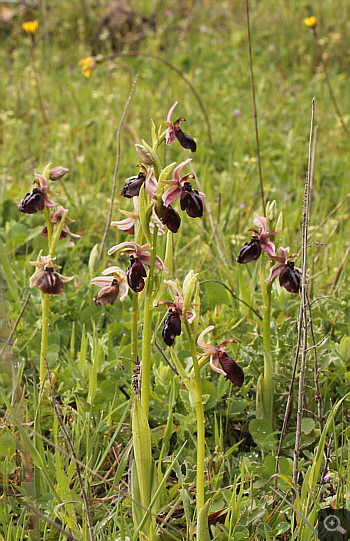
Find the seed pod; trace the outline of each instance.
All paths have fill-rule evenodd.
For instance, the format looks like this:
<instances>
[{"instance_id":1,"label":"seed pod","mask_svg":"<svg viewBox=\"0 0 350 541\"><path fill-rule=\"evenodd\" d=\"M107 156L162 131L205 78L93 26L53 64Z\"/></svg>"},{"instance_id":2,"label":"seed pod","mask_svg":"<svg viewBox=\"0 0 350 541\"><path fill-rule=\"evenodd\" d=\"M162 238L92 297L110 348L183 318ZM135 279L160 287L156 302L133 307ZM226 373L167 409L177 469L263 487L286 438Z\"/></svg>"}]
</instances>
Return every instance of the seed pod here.
<instances>
[{"instance_id":1,"label":"seed pod","mask_svg":"<svg viewBox=\"0 0 350 541\"><path fill-rule=\"evenodd\" d=\"M147 275L145 268L141 261L137 258L132 255L130 258L130 265L127 270L126 274L128 283L131 289L136 292L139 292L143 290L145 284L144 279Z\"/></svg>"},{"instance_id":2,"label":"seed pod","mask_svg":"<svg viewBox=\"0 0 350 541\"><path fill-rule=\"evenodd\" d=\"M293 261L288 261L286 265L282 270L279 276L279 284L283 287L288 291L292 293L299 293L301 286L301 280L299 270L295 268Z\"/></svg>"},{"instance_id":3,"label":"seed pod","mask_svg":"<svg viewBox=\"0 0 350 541\"><path fill-rule=\"evenodd\" d=\"M169 309L167 318L165 319L162 334L163 339L167 346L171 346L173 345L175 338L181 334L181 321L180 316L177 310L175 311Z\"/></svg>"},{"instance_id":4,"label":"seed pod","mask_svg":"<svg viewBox=\"0 0 350 541\"><path fill-rule=\"evenodd\" d=\"M61 293L64 289L64 284L59 275L54 271L53 267L44 268L44 272L38 278L35 285L40 289L43 293L51 295L57 295Z\"/></svg>"},{"instance_id":5,"label":"seed pod","mask_svg":"<svg viewBox=\"0 0 350 541\"><path fill-rule=\"evenodd\" d=\"M237 262L241 264L245 264L255 260L259 259L262 250L259 237L253 235L250 242L245 243L238 256L236 259Z\"/></svg>"},{"instance_id":6,"label":"seed pod","mask_svg":"<svg viewBox=\"0 0 350 541\"><path fill-rule=\"evenodd\" d=\"M17 206L18 210L22 213L33 214L44 209L44 197L41 191L37 188L33 188L32 193L27 193L23 200Z\"/></svg>"},{"instance_id":7,"label":"seed pod","mask_svg":"<svg viewBox=\"0 0 350 541\"><path fill-rule=\"evenodd\" d=\"M226 375L226 379L230 379L233 383L239 387L242 387L244 380L244 374L243 370L232 358L228 356L226 352L222 351L218 351L219 361L222 368Z\"/></svg>"},{"instance_id":8,"label":"seed pod","mask_svg":"<svg viewBox=\"0 0 350 541\"><path fill-rule=\"evenodd\" d=\"M105 285L107 286L102 287L98 294L93 300L96 305L103 306L110 304L113 305L117 298L119 293L119 283L117 279L113 279L110 285Z\"/></svg>"}]
</instances>

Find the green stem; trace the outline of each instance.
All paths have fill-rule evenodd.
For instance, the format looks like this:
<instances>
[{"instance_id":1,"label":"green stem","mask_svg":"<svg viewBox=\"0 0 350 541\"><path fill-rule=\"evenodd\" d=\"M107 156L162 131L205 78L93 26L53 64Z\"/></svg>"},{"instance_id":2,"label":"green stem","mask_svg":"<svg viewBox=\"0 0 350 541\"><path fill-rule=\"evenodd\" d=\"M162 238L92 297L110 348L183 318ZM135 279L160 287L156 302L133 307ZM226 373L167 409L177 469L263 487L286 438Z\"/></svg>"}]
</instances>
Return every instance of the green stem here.
<instances>
[{"instance_id":1,"label":"green stem","mask_svg":"<svg viewBox=\"0 0 350 541\"><path fill-rule=\"evenodd\" d=\"M47 358L48 339L49 319L49 306L50 296L41 292L42 314L42 333L41 342L40 365L39 373L40 375L40 388L42 389L45 381L46 373L46 366L45 362Z\"/></svg>"},{"instance_id":2,"label":"green stem","mask_svg":"<svg viewBox=\"0 0 350 541\"><path fill-rule=\"evenodd\" d=\"M138 331L137 327L138 321L138 294L133 292L132 295L132 328L131 333L132 331L131 350L131 356L134 362L136 363L138 354L137 352L138 348Z\"/></svg>"},{"instance_id":3,"label":"green stem","mask_svg":"<svg viewBox=\"0 0 350 541\"><path fill-rule=\"evenodd\" d=\"M205 425L204 410L202 400L202 387L196 348L195 340L189 323L185 320L185 327L189 338L194 372L194 378L196 389L197 399L195 400L195 404L197 424L197 463L196 488L197 517L205 502L204 475L205 443Z\"/></svg>"},{"instance_id":4,"label":"green stem","mask_svg":"<svg viewBox=\"0 0 350 541\"><path fill-rule=\"evenodd\" d=\"M48 243L49 251L50 251L52 235L52 229L50 216L50 212L49 208L45 206L43 212L47 228L48 239Z\"/></svg>"},{"instance_id":5,"label":"green stem","mask_svg":"<svg viewBox=\"0 0 350 541\"><path fill-rule=\"evenodd\" d=\"M54 258L57 245L61 235L65 222L66 216L68 212L68 210L66 210L63 214L62 218L56 223L54 227L53 232L51 239L51 243L49 245L49 253L52 258Z\"/></svg>"},{"instance_id":6,"label":"green stem","mask_svg":"<svg viewBox=\"0 0 350 541\"><path fill-rule=\"evenodd\" d=\"M264 418L274 424L274 410L273 406L274 398L274 367L271 355L271 331L270 327L271 319L271 283L268 284L265 282L266 278L266 258L265 254L262 254L261 261L261 270L260 277L263 302L263 335L264 357L264 375L262 385L262 396L263 412Z\"/></svg>"},{"instance_id":7,"label":"green stem","mask_svg":"<svg viewBox=\"0 0 350 541\"><path fill-rule=\"evenodd\" d=\"M155 224L153 234L153 240L151 248L151 263L147 281L147 288L145 300L144 315L143 337L142 350L142 369L141 392L141 404L145 412L147 419L149 412L150 382L151 362L152 323L153 301L154 265L155 267L157 235L158 229Z\"/></svg>"}]
</instances>

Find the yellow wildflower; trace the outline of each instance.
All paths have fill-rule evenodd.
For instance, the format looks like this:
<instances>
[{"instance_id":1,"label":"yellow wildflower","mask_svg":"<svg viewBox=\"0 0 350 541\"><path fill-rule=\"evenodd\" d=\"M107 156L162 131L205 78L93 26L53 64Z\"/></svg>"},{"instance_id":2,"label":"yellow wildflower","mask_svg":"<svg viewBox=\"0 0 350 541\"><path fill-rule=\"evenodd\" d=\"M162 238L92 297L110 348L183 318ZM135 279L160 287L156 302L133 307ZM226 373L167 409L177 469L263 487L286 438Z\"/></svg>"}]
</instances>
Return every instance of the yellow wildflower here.
<instances>
[{"instance_id":1,"label":"yellow wildflower","mask_svg":"<svg viewBox=\"0 0 350 541\"><path fill-rule=\"evenodd\" d=\"M32 20L34 21L29 21L22 23L22 28L29 34L34 35L37 33L38 27L38 21L36 20Z\"/></svg>"},{"instance_id":2,"label":"yellow wildflower","mask_svg":"<svg viewBox=\"0 0 350 541\"><path fill-rule=\"evenodd\" d=\"M317 20L315 16L311 16L309 17L304 19L304 24L310 28L314 28L316 26L317 22Z\"/></svg>"},{"instance_id":3,"label":"yellow wildflower","mask_svg":"<svg viewBox=\"0 0 350 541\"><path fill-rule=\"evenodd\" d=\"M88 57L81 59L77 64L82 66L82 75L89 78L92 72L95 67L95 61L93 57Z\"/></svg>"}]
</instances>

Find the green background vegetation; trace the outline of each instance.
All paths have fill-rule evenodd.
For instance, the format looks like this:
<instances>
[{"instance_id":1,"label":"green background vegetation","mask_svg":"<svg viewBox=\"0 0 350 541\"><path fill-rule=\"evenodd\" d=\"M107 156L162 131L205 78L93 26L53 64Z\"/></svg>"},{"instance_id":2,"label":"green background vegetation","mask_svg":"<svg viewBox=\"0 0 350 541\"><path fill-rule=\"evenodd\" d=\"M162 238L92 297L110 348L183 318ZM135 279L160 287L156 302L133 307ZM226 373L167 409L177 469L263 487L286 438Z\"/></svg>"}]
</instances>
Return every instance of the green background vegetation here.
<instances>
[{"instance_id":1,"label":"green background vegetation","mask_svg":"<svg viewBox=\"0 0 350 541\"><path fill-rule=\"evenodd\" d=\"M117 150L117 128L136 73L138 80L122 133L117 195L112 219L123 219L118 208L132 210L132 202L118 197L125 179L137 173L138 156L133 145L142 138L150 142L150 120L163 125L170 106L178 99L177 113L187 119L184 129L197 141L198 151L192 156L194 168L209 202L227 263L219 258L208 216L194 220L183 217L180 231L174 238L174 267L180 283L191 268L200 274L200 280L216 279L230 284L236 295L261 310L258 270L254 263L240 268L234 260L249 234L254 212L262 214L252 101L245 6L244 1L135 1L127 4L136 11L127 26L114 28L116 51L142 51L166 58L190 80L199 94L211 124L211 142L199 104L183 80L161 61L143 57L110 58L97 64L90 78L83 77L77 61L90 55L113 55L109 32L111 6L89 0L76 2L59 1L20 11L11 4L0 4L0 20L0 152L3 181L1 228L3 336L12 328L29 289L30 263L45 246L42 214L20 215L15 206L30 189L34 171L40 172L48 162L70 168L69 174L54 185L55 199L69 209L69 216L77 221L70 227L83 238L62 240L56 255L64 275L77 277L51 304L48 364L53 371L62 413L81 460L117 486L123 480L127 483L127 461L117 468L131 435L128 404L120 386L130 395L130 299L102 308L94 305L90 279L106 267L107 257L90 273L92 248L101 241L108 211ZM267 200L276 200L278 211L283 210L284 226L277 243L297 253L301 245L301 213L307 161L312 97L316 98L317 145L310 234L349 193L349 134L345 134L332 106L319 50L312 31L302 21L310 14L317 15L317 30L333 89L345 123L349 125L350 3L344 0L317 3L263 0L251 4L251 31L263 181ZM233 299L220 284L208 283L201 286L202 328L214 323L217 342L232 334L241 344L230 345L229 353L245 368L246 379L241 391L207 369L203 372L210 489L214 496L212 512L229 505L232 492L244 462L244 493L237 507L236 540L247 540L256 532L260 539L296 539L298 526L291 524L291 509L280 497L278 511L271 521L273 490L266 483L273 473L278 434L256 422L255 399L257 381L263 366L261 325L250 309ZM324 413L348 390L350 367L349 286L345 263L336 281L349 241L349 199L314 234L308 260L311 300L324 297L312 306L317 341L330 334L319 350ZM162 499L164 517L177 503L179 488L183 505L174 522L178 533L169 530L168 536L186 534L186 524L192 521L195 471L195 419L188 396L155 350L154 386L150 410L155 460L165 442L163 458L174 453L188 440L178 462L186 466L175 470ZM19 494L58 522L67 524L47 481L9 417L0 432L0 469L3 480L0 532L7 539L67 539L17 503ZM0 363L1 388L16 407L18 418L63 447L67 446L55 424L50 406L43 404L44 414L38 415L37 371L40 348L40 294L34 289L13 341ZM272 342L275 367L277 429L281 428L295 352L299 299L274 284L272 296L273 315ZM97 539L115 539L120 529L120 517L128 512L128 503L119 499L98 500L115 494L113 487L84 471ZM336 418L330 468L335 486L322 487L321 504L349 505L347 413ZM37 436L30 436L62 499L82 502L72 460L56 452ZM30 41L20 23L33 18L40 22L36 40L38 80L49 123L45 125L39 109L31 58ZM313 459L320 433L311 412L304 420L301 470L305 472ZM295 403L282 454L281 471L291 476L295 415ZM307 367L307 409L316 414L312 357ZM176 143L164 151L164 164L187 158ZM106 248L126 239L123 234L113 227L108 234ZM173 408L176 431L164 440L164 427ZM185 338L177 338L178 356L185 361L189 355ZM67 511L73 524L81 515L81 503L73 503ZM212 529L219 540L228 538L223 525ZM91 390L91 380L96 376L96 388ZM116 264L127 267L126 257ZM89 539L84 525L81 538Z\"/></svg>"}]
</instances>

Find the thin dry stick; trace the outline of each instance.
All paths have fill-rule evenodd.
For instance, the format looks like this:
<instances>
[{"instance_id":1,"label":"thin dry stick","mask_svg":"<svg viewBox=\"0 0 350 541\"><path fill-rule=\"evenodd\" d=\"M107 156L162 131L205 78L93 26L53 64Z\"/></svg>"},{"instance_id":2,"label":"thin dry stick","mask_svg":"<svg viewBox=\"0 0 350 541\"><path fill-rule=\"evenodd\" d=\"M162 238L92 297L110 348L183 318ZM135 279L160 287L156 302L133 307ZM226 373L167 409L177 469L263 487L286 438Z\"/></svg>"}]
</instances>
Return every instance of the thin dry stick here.
<instances>
[{"instance_id":1,"label":"thin dry stick","mask_svg":"<svg viewBox=\"0 0 350 541\"><path fill-rule=\"evenodd\" d=\"M20 320L24 312L30 297L31 296L31 292L30 291L27 295L23 305L12 329L9 336L6 341L0 352L0 358L1 358L12 339Z\"/></svg>"},{"instance_id":2,"label":"thin dry stick","mask_svg":"<svg viewBox=\"0 0 350 541\"><path fill-rule=\"evenodd\" d=\"M259 174L260 186L260 192L263 211L263 215L266 216L266 209L264 193L262 174L261 166L260 149L259 143L258 124L257 112L255 94L255 88L253 70L252 56L251 45L250 22L249 17L249 0L246 0L246 15L247 21L248 39L250 66L251 83L254 113L255 127L256 142Z\"/></svg>"},{"instance_id":3,"label":"thin dry stick","mask_svg":"<svg viewBox=\"0 0 350 541\"><path fill-rule=\"evenodd\" d=\"M209 118L204 105L198 93L193 85L189 79L175 66L165 59L155 54L138 51L128 51L130 52L117 53L103 58L106 59L111 59L132 56L136 57L141 56L154 59L161 62L171 69L176 72L179 76L188 86L195 97L202 112L207 128L208 140L211 145L212 142L211 127Z\"/></svg>"},{"instance_id":4,"label":"thin dry stick","mask_svg":"<svg viewBox=\"0 0 350 541\"><path fill-rule=\"evenodd\" d=\"M32 513L36 515L39 518L45 521L60 532L64 534L70 541L80 541L79 539L74 536L71 532L69 532L63 528L60 524L51 519L48 515L43 513L33 506L27 501L21 501L21 504Z\"/></svg>"},{"instance_id":5,"label":"thin dry stick","mask_svg":"<svg viewBox=\"0 0 350 541\"><path fill-rule=\"evenodd\" d=\"M31 44L32 62L35 82L37 95L39 104L39 108L43 119L45 124L49 124L50 122L46 114L45 109L40 90L39 79L39 77L36 64L36 52L35 35L31 35Z\"/></svg>"},{"instance_id":6,"label":"thin dry stick","mask_svg":"<svg viewBox=\"0 0 350 541\"><path fill-rule=\"evenodd\" d=\"M263 319L259 313L250 305L246 302L235 295L231 289L224 283L218 280L212 279L207 279L209 280L205 280L198 282L201 283L199 284L212 282L221 284L232 296L233 298L242 303L254 312L257 317L261 320Z\"/></svg>"},{"instance_id":7,"label":"thin dry stick","mask_svg":"<svg viewBox=\"0 0 350 541\"><path fill-rule=\"evenodd\" d=\"M302 306L300 305L298 317L298 321L297 325L298 331L298 335L296 351L294 361L292 374L289 392L286 407L285 414L282 427L276 459L276 467L275 471L276 475L274 481L274 488L276 492L278 485L278 479L277 475L279 472L279 461L283 442L286 432L287 425L292 411L293 403L293 390L296 376L296 372L298 364L301 341L302 321L303 314L302 310ZM276 506L277 500L277 494L275 491L274 496L274 507Z\"/></svg>"},{"instance_id":8,"label":"thin dry stick","mask_svg":"<svg viewBox=\"0 0 350 541\"><path fill-rule=\"evenodd\" d=\"M52 403L58 422L70 448L75 462L77 475L79 482L85 509L85 513L87 521L89 532L90 537L90 541L95 541L95 539L92 522L89 503L85 489L77 456L74 445L64 424L61 418L60 414L58 410L53 388L51 374L46 358L45 360L46 368L50 386L51 397Z\"/></svg>"},{"instance_id":9,"label":"thin dry stick","mask_svg":"<svg viewBox=\"0 0 350 541\"><path fill-rule=\"evenodd\" d=\"M309 325L311 337L313 345L312 347L314 354L314 367L315 393L315 400L317 404L318 412L318 420L321 434L323 430L323 405L322 396L319 383L319 377L320 367L318 363L318 358L317 347L322 344L324 340L328 337L328 335L322 339L318 344L316 342L313 325L312 310L308 293L306 290L306 298L309 315ZM308 350L312 348L308 348Z\"/></svg>"},{"instance_id":10,"label":"thin dry stick","mask_svg":"<svg viewBox=\"0 0 350 541\"><path fill-rule=\"evenodd\" d=\"M113 181L111 199L108 216L104 233L99 254L98 260L100 263L103 253L105 244L108 231L110 226L112 214L115 195L116 190L117 176L119 167L120 157L120 139L122 126L125 118L126 113L130 103L132 96L134 92L138 77L138 72L136 75L126 103L124 108L120 122L118 127L117 136L117 155Z\"/></svg>"},{"instance_id":11,"label":"thin dry stick","mask_svg":"<svg viewBox=\"0 0 350 541\"><path fill-rule=\"evenodd\" d=\"M320 53L321 61L323 67L326 83L328 87L329 94L334 108L339 120L346 135L349 135L349 132L346 126L335 97L330 80L330 79L326 62L324 55L323 49L318 37L315 26L313 29L316 43Z\"/></svg>"},{"instance_id":12,"label":"thin dry stick","mask_svg":"<svg viewBox=\"0 0 350 541\"><path fill-rule=\"evenodd\" d=\"M334 208L318 226L312 231L308 237L309 242L311 239L323 226L339 209L347 200L350 196L349 192L342 201ZM297 254L297 258L299 258L301 254L302 250L302 247Z\"/></svg>"},{"instance_id":13,"label":"thin dry stick","mask_svg":"<svg viewBox=\"0 0 350 541\"><path fill-rule=\"evenodd\" d=\"M314 181L315 158L316 156L316 148L317 138L318 126L316 126L314 132L313 146L312 153L311 171L310 176L310 192L309 199L308 218L309 223L310 221L311 209L312 201L312 197Z\"/></svg>"},{"instance_id":14,"label":"thin dry stick","mask_svg":"<svg viewBox=\"0 0 350 541\"><path fill-rule=\"evenodd\" d=\"M297 419L296 438L294 450L293 473L293 484L297 488L299 473L299 464L301 433L301 426L303 414L303 405L305 381L306 361L308 341L307 298L308 289L307 274L307 257L308 235L308 219L309 197L311 162L311 149L313 134L313 130L315 106L315 98L313 98L312 103L311 126L310 131L308 167L306 179L303 205L302 228L302 252L303 256L302 267L302 276L301 305L303 325L303 338L299 379L298 405L297 414Z\"/></svg>"},{"instance_id":15,"label":"thin dry stick","mask_svg":"<svg viewBox=\"0 0 350 541\"><path fill-rule=\"evenodd\" d=\"M332 293L334 290L338 282L342 269L343 269L350 251L350 244L347 248L343 258L341 264L338 269L334 280L332 285L330 293Z\"/></svg>"}]
</instances>

